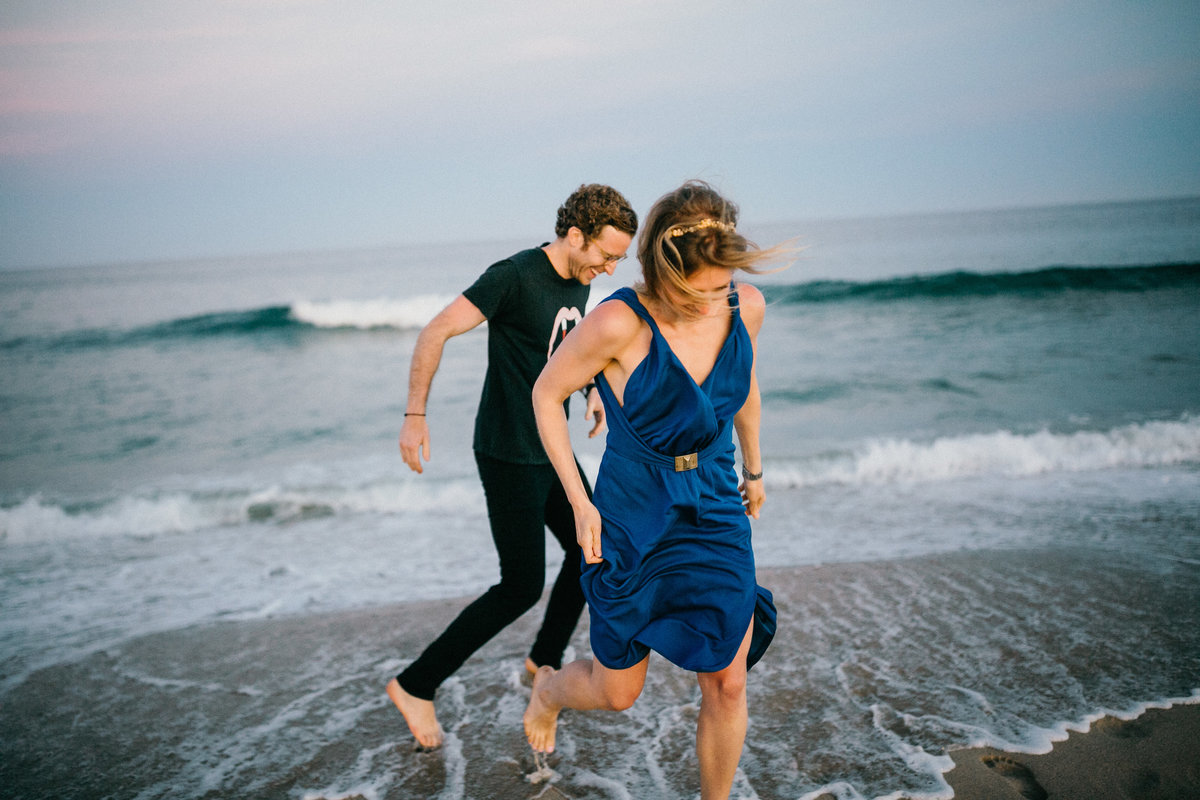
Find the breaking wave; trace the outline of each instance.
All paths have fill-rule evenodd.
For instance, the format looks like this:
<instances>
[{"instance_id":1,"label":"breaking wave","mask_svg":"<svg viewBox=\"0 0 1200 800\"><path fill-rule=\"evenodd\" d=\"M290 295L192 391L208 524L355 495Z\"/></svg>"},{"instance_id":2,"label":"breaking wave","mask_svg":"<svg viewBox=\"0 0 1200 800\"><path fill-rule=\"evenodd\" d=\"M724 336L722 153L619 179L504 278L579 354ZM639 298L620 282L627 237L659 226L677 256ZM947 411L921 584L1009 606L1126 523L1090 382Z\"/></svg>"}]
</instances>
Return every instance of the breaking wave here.
<instances>
[{"instance_id":1,"label":"breaking wave","mask_svg":"<svg viewBox=\"0 0 1200 800\"><path fill-rule=\"evenodd\" d=\"M419 330L454 298L448 295L430 294L398 299L381 298L366 300L300 301L289 305L269 306L250 310L222 311L191 316L131 329L100 328L80 330L43 337L18 337L0 343L0 348L12 350L27 348L56 349L79 349L117 347L222 337L257 336L327 330Z\"/></svg>"},{"instance_id":2,"label":"breaking wave","mask_svg":"<svg viewBox=\"0 0 1200 800\"><path fill-rule=\"evenodd\" d=\"M1200 462L1200 419L1187 418L1177 421L1155 421L1128 425L1105 431L1015 433L1004 430L988 433L936 438L928 442L899 439L871 440L852 452L838 453L775 466L771 469L775 486L800 487L828 484L862 485L950 481L963 478L995 476L1004 478L1025 477L1053 473L1128 468L1152 468Z\"/></svg>"},{"instance_id":3,"label":"breaking wave","mask_svg":"<svg viewBox=\"0 0 1200 800\"><path fill-rule=\"evenodd\" d=\"M285 525L323 517L360 514L388 515L461 513L473 509L482 516L485 512L480 488L474 480L454 480L438 484L418 484L410 480L392 479L344 486L335 480L303 485L199 491L148 492L83 503L49 500L35 494L0 510L0 542L12 544L39 540L114 535L150 536L189 533L219 527L243 525ZM1152 421L1100 431L1016 433L1006 431L938 438L926 443L907 439L872 440L853 450L771 464L769 483L777 489L836 484L865 486L906 483L931 483L978 477L1017 478L1053 473L1200 464L1200 417L1174 421Z\"/></svg>"},{"instance_id":4,"label":"breaking wave","mask_svg":"<svg viewBox=\"0 0 1200 800\"><path fill-rule=\"evenodd\" d=\"M769 302L788 304L864 301L882 302L929 298L966 298L1002 295L1035 296L1072 291L1107 292L1143 292L1159 289L1183 287L1200 288L1200 264L1188 263L1132 267L1079 267L1059 266L1024 272L977 273L963 271L895 278L865 282L823 280L783 286L763 286L763 292Z\"/></svg>"}]
</instances>

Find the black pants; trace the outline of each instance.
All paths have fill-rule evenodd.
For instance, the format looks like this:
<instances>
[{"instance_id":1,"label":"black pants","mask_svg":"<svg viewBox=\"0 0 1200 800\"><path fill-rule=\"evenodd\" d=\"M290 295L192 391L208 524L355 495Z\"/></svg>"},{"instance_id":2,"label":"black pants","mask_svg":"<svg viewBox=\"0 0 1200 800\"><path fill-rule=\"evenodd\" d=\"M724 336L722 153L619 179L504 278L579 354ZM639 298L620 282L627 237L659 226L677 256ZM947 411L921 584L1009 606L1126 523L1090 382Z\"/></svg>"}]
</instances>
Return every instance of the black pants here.
<instances>
[{"instance_id":1,"label":"black pants","mask_svg":"<svg viewBox=\"0 0 1200 800\"><path fill-rule=\"evenodd\" d=\"M476 453L476 461L485 492L491 531L500 562L500 581L467 607L419 657L397 677L404 690L415 697L432 700L438 687L483 645L539 601L545 582L545 531L548 527L565 551L562 565L552 590L543 622L529 656L539 666L561 667L562 656L585 604L580 585L581 551L576 539L573 512L552 465L511 464ZM581 470L584 485L590 495L590 487Z\"/></svg>"}]
</instances>

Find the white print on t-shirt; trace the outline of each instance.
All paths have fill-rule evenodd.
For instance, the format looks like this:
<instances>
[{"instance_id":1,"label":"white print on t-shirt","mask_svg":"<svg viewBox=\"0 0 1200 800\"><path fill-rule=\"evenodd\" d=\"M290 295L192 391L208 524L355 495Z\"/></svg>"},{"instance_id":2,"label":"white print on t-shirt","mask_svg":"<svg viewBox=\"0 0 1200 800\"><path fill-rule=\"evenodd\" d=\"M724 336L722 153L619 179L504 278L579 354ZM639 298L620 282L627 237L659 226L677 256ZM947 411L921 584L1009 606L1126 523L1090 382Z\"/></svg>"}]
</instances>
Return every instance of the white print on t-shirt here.
<instances>
[{"instance_id":1,"label":"white print on t-shirt","mask_svg":"<svg viewBox=\"0 0 1200 800\"><path fill-rule=\"evenodd\" d=\"M547 360L551 357L554 351L568 333L582 318L581 312L575 307L561 307L557 313L554 325L550 337L547 354Z\"/></svg>"}]
</instances>

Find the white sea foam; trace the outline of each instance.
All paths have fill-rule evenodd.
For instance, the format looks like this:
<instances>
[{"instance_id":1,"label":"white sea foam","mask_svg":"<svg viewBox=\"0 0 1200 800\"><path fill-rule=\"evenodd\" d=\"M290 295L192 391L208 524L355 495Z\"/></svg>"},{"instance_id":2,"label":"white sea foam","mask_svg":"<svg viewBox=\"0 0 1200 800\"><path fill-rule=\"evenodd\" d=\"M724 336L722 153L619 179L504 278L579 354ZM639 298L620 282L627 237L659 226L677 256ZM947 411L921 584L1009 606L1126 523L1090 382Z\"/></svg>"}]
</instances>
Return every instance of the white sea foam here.
<instances>
[{"instance_id":1,"label":"white sea foam","mask_svg":"<svg viewBox=\"0 0 1200 800\"><path fill-rule=\"evenodd\" d=\"M194 498L181 494L161 497L122 497L84 511L71 511L38 495L31 496L18 505L0 511L0 541L12 544L84 536L128 535L141 536L166 533L177 533L229 524L237 519L235 510L230 503L211 502L205 507Z\"/></svg>"},{"instance_id":2,"label":"white sea foam","mask_svg":"<svg viewBox=\"0 0 1200 800\"><path fill-rule=\"evenodd\" d=\"M70 538L121 535L148 536L179 534L237 525L284 524L316 518L350 515L399 515L476 509L483 513L482 492L473 477L423 482L407 477L362 477L374 468L363 463L354 469L332 463L319 468L299 469L281 480L263 484L170 490L146 489L80 506L32 495L16 505L0 509L0 543L14 544ZM1046 474L1161 467L1200 462L1200 418L1168 422L1146 422L1098 432L1016 434L1008 431L940 438L924 443L905 439L866 442L858 451L772 465L768 471L773 488L797 488L831 484L853 486L945 483L968 478L1019 478ZM586 470L594 476L596 458L581 457Z\"/></svg>"},{"instance_id":3,"label":"white sea foam","mask_svg":"<svg viewBox=\"0 0 1200 800\"><path fill-rule=\"evenodd\" d=\"M1159 467L1200 462L1200 419L1186 418L1179 421L1147 422L1097 432L1083 431L1058 435L1045 430L1032 434L1018 434L1008 431L937 438L929 443L903 439L871 440L854 452L777 465L771 471L775 486L798 487L827 484L866 485L949 481L973 476L1024 477L1054 473L1126 468Z\"/></svg>"},{"instance_id":4,"label":"white sea foam","mask_svg":"<svg viewBox=\"0 0 1200 800\"><path fill-rule=\"evenodd\" d=\"M380 328L419 329L427 323L453 299L455 295L426 294L402 299L384 297L368 300L301 301L292 304L290 314L293 319L321 328L348 328L365 329Z\"/></svg>"},{"instance_id":5,"label":"white sea foam","mask_svg":"<svg viewBox=\"0 0 1200 800\"><path fill-rule=\"evenodd\" d=\"M197 492L147 492L89 504L85 509L70 508L35 494L14 506L0 510L0 543L14 544L61 539L120 535L145 536L180 534L244 524L283 524L321 517L362 514L397 515L437 512L449 509L457 513L473 507L483 508L482 494L477 484L464 481L427 482L419 485L409 478L354 486L325 485L271 486L260 488Z\"/></svg>"},{"instance_id":6,"label":"white sea foam","mask_svg":"<svg viewBox=\"0 0 1200 800\"><path fill-rule=\"evenodd\" d=\"M1168 697L1135 703L1123 708L1103 707L1071 721L1060 721L1049 727L1030 725L1022 731L1023 737L1019 739L1007 738L983 729L974 737L966 737L966 747L989 747L1013 752L1040 755L1051 752L1055 745L1067 740L1071 732L1086 733L1098 721L1108 716L1125 721L1135 720L1151 709L1165 709L1185 705L1200 705L1200 689L1196 689L1192 694Z\"/></svg>"}]
</instances>

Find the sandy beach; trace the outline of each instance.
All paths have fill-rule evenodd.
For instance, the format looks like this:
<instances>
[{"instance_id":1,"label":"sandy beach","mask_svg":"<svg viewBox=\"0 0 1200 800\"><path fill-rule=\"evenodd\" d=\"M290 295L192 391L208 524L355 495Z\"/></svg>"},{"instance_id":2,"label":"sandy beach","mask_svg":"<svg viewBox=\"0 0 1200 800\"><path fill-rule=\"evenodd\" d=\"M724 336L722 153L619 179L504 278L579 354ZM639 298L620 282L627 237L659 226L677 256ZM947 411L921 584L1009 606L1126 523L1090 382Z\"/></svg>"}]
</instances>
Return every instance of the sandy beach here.
<instances>
[{"instance_id":1,"label":"sandy beach","mask_svg":"<svg viewBox=\"0 0 1200 800\"><path fill-rule=\"evenodd\" d=\"M577 713L564 716L549 783L530 782L538 769L522 736L521 717L528 695L521 662L540 616L540 606L487 645L444 687L437 700L448 743L440 752L415 752L410 734L383 692L386 681L459 611L466 600L417 603L339 613L212 624L144 636L69 663L36 670L3 696L0 783L10 798L186 797L401 798L675 798L695 795L694 728L698 697L693 677L658 659L652 665L646 691L634 709L623 714ZM944 772L957 798L1177 798L1200 795L1200 704L1153 710L1127 721L1105 718L1041 754L941 747L913 709L884 713L881 706L903 707L883 676L869 677L866 657L849 655L849 646L895 659L945 613L937 607L921 611L922 595L903 598L900 584L928 587L973 576L993 583L1007 569L1028 577L1030 590L1052 573L1061 576L1053 591L1067 603L1086 602L1070 593L1072 563L1080 575L1095 573L1097 564L1078 554L963 554L888 564L849 564L763 571L759 578L776 591L782 634L750 682L751 728L734 797L838 797L837 785L868 785L873 773L854 744L871 736L901 734L935 765L931 785L915 795L950 797L936 773ZM1018 685L1032 676L1033 653L1012 652L997 666L985 654L965 654L982 665L976 679L952 663L950 676L927 678L940 656L933 651L901 676L908 687L921 680L993 683L998 694L1009 681L1020 691L1056 692L1053 686ZM1162 580L1155 601L1184 615L1195 594ZM1118 639L1137 636L1137 620L1127 630L1101 613L1096 623ZM821 639L813 622L822 614L836 615L845 626ZM1111 568L1106 579L1120 594L1132 591ZM862 729L833 724L839 708ZM586 620L575 636L579 653L586 652ZM940 702L932 695L903 701L910 705ZM904 625L881 618L890 607ZM869 605L873 593L883 601L878 610ZM997 642L1012 635L999 628Z\"/></svg>"},{"instance_id":2,"label":"sandy beach","mask_svg":"<svg viewBox=\"0 0 1200 800\"><path fill-rule=\"evenodd\" d=\"M989 748L976 748L951 751L956 767L945 776L955 791L954 797L964 800L993 800L1047 798L1058 800L1179 800L1200 797L1200 704L1184 704L1165 709L1151 709L1130 721L1106 715L1092 724L1086 732L1071 732L1066 740L1055 744L1051 752L1043 754L1007 753Z\"/></svg>"}]
</instances>

